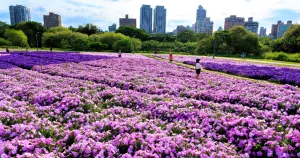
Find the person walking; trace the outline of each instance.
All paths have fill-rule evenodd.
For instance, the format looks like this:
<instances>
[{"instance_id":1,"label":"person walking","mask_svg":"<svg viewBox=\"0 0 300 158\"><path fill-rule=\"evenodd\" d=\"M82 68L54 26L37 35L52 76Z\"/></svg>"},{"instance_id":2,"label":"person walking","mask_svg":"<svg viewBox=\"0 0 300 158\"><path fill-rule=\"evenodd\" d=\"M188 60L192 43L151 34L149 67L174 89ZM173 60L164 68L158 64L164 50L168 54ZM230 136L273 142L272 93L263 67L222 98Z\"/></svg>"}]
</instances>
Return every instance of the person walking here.
<instances>
[{"instance_id":1,"label":"person walking","mask_svg":"<svg viewBox=\"0 0 300 158\"><path fill-rule=\"evenodd\" d=\"M118 57L121 58L121 50L119 50Z\"/></svg>"},{"instance_id":2,"label":"person walking","mask_svg":"<svg viewBox=\"0 0 300 158\"><path fill-rule=\"evenodd\" d=\"M201 69L202 68L200 63L200 59L196 59L196 63L195 67L196 71L196 79L198 79L200 75Z\"/></svg>"},{"instance_id":3,"label":"person walking","mask_svg":"<svg viewBox=\"0 0 300 158\"><path fill-rule=\"evenodd\" d=\"M52 47L50 47L50 50L52 54Z\"/></svg>"},{"instance_id":4,"label":"person walking","mask_svg":"<svg viewBox=\"0 0 300 158\"><path fill-rule=\"evenodd\" d=\"M246 59L246 54L243 52L242 56L241 54L242 58L242 59Z\"/></svg>"},{"instance_id":5,"label":"person walking","mask_svg":"<svg viewBox=\"0 0 300 158\"><path fill-rule=\"evenodd\" d=\"M7 46L6 48L6 52L9 53L9 50Z\"/></svg>"},{"instance_id":6,"label":"person walking","mask_svg":"<svg viewBox=\"0 0 300 158\"><path fill-rule=\"evenodd\" d=\"M158 48L156 48L155 53L156 55L158 52Z\"/></svg>"},{"instance_id":7,"label":"person walking","mask_svg":"<svg viewBox=\"0 0 300 158\"><path fill-rule=\"evenodd\" d=\"M173 56L171 51L169 57L170 62L171 64L173 60Z\"/></svg>"}]
</instances>

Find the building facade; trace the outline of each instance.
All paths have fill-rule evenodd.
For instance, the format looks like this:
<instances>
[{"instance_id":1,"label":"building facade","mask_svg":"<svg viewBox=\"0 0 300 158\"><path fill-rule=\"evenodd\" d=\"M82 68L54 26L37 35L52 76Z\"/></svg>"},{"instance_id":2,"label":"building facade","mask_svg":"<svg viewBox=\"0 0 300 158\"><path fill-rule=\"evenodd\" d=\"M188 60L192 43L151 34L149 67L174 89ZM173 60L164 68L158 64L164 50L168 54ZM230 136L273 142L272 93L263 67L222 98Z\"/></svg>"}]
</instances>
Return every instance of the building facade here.
<instances>
[{"instance_id":1,"label":"building facade","mask_svg":"<svg viewBox=\"0 0 300 158\"><path fill-rule=\"evenodd\" d=\"M62 26L61 23L61 16L53 13L54 12L50 12L49 15L45 15L43 16L44 18L44 26L47 28Z\"/></svg>"},{"instance_id":2,"label":"building facade","mask_svg":"<svg viewBox=\"0 0 300 158\"><path fill-rule=\"evenodd\" d=\"M219 26L218 31L223 31L224 30L222 26Z\"/></svg>"},{"instance_id":3,"label":"building facade","mask_svg":"<svg viewBox=\"0 0 300 158\"><path fill-rule=\"evenodd\" d=\"M277 24L272 24L271 35L272 39L277 39L278 30L278 26L282 23L282 21L278 21Z\"/></svg>"},{"instance_id":4,"label":"building facade","mask_svg":"<svg viewBox=\"0 0 300 158\"><path fill-rule=\"evenodd\" d=\"M205 33L210 36L211 34L212 36L213 30L213 22L209 20L211 19L208 17L206 17L206 10L202 7L204 6L200 5L197 10L197 14L195 27L195 31L197 34L201 33Z\"/></svg>"},{"instance_id":5,"label":"building facade","mask_svg":"<svg viewBox=\"0 0 300 158\"><path fill-rule=\"evenodd\" d=\"M178 27L177 25L176 34L178 34L185 31L186 29L186 27L182 25L179 25Z\"/></svg>"},{"instance_id":6,"label":"building facade","mask_svg":"<svg viewBox=\"0 0 300 158\"><path fill-rule=\"evenodd\" d=\"M254 21L253 22L253 17L248 18L248 21L245 22L245 28L249 31L254 32L252 33L258 34L259 23Z\"/></svg>"},{"instance_id":7,"label":"building facade","mask_svg":"<svg viewBox=\"0 0 300 158\"><path fill-rule=\"evenodd\" d=\"M21 22L26 22L31 21L31 18L30 9L24 6L20 5L15 5L17 6L9 6L10 15L11 25L13 25L17 24Z\"/></svg>"},{"instance_id":8,"label":"building facade","mask_svg":"<svg viewBox=\"0 0 300 158\"><path fill-rule=\"evenodd\" d=\"M237 17L236 15L232 15L229 17L225 18L225 22L224 29L227 30L228 30L235 26L244 26L245 22L245 19L242 17Z\"/></svg>"},{"instance_id":9,"label":"building facade","mask_svg":"<svg viewBox=\"0 0 300 158\"><path fill-rule=\"evenodd\" d=\"M131 26L135 28L136 28L136 19L130 19L127 13L125 16L125 18L120 18L119 21L119 25L120 27L125 26Z\"/></svg>"},{"instance_id":10,"label":"building facade","mask_svg":"<svg viewBox=\"0 0 300 158\"><path fill-rule=\"evenodd\" d=\"M196 33L204 33L208 35L209 36L211 36L213 32L213 24L215 24L211 21L209 20L211 19L207 17L202 20L197 21L196 24L196 29L197 27Z\"/></svg>"},{"instance_id":11,"label":"building facade","mask_svg":"<svg viewBox=\"0 0 300 158\"><path fill-rule=\"evenodd\" d=\"M266 37L267 36L266 31L267 33L267 29L263 27L260 27L260 29L259 36L262 37Z\"/></svg>"},{"instance_id":12,"label":"building facade","mask_svg":"<svg viewBox=\"0 0 300 158\"><path fill-rule=\"evenodd\" d=\"M277 38L279 38L283 37L284 33L292 26L292 21L288 21L286 24L282 23L281 23L278 25Z\"/></svg>"},{"instance_id":13,"label":"building facade","mask_svg":"<svg viewBox=\"0 0 300 158\"><path fill-rule=\"evenodd\" d=\"M108 28L109 32L115 32L116 30L116 24L111 25L113 26L109 26L109 30Z\"/></svg>"},{"instance_id":14,"label":"building facade","mask_svg":"<svg viewBox=\"0 0 300 158\"><path fill-rule=\"evenodd\" d=\"M152 32L152 9L150 5L142 5L142 7L140 9L140 29L146 30L145 31L149 34L153 33Z\"/></svg>"},{"instance_id":15,"label":"building facade","mask_svg":"<svg viewBox=\"0 0 300 158\"><path fill-rule=\"evenodd\" d=\"M165 10L164 6L156 6L156 8L154 10L154 24L153 28L155 33L159 33L164 34L166 33L166 8Z\"/></svg>"}]
</instances>

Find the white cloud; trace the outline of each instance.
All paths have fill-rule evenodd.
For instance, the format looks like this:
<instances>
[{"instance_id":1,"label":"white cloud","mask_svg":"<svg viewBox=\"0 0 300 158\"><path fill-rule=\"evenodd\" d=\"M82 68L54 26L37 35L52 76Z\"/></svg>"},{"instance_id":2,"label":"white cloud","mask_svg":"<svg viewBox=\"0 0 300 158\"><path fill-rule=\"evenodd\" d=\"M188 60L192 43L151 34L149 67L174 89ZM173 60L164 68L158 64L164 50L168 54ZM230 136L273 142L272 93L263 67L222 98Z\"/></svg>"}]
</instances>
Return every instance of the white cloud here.
<instances>
[{"instance_id":1,"label":"white cloud","mask_svg":"<svg viewBox=\"0 0 300 158\"><path fill-rule=\"evenodd\" d=\"M137 19L137 25L139 28L140 14L140 8L142 4L150 4L154 9L156 5L163 5L167 10L167 31L171 31L178 25L190 25L195 22L198 5L202 5L207 10L207 14L215 24L214 27L215 30L224 25L224 19L231 15L235 15L247 18L248 17L252 17L263 25L268 28L268 32L270 32L271 23L276 23L277 20L271 21L269 19L275 19L274 11L281 9L288 9L300 13L300 9L299 0L222 0L187 0L183 1L173 0L1 0L0 13L8 13L8 6L10 5L21 4L29 7L32 12L32 17L37 17L36 19L32 18L34 20L42 22L42 15L52 11L62 16L63 22L65 26L73 25L78 26L85 19L99 26L105 30L113 23L118 23L120 17L124 17L126 13L131 17ZM38 12L33 9L39 7L45 8L45 12ZM290 19L296 22L300 23L299 19ZM286 19L277 19L281 21ZM181 23L174 23L177 21ZM73 19L71 21L67 19Z\"/></svg>"}]
</instances>

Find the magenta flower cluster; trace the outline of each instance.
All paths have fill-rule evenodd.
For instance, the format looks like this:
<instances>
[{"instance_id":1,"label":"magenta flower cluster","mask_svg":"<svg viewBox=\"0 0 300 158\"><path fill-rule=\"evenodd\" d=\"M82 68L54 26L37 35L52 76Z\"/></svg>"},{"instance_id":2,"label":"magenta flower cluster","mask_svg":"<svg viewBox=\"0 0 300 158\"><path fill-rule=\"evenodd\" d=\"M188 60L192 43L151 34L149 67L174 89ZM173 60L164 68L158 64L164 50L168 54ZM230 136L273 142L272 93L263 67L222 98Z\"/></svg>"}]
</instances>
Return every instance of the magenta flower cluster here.
<instances>
[{"instance_id":1,"label":"magenta flower cluster","mask_svg":"<svg viewBox=\"0 0 300 158\"><path fill-rule=\"evenodd\" d=\"M277 85L237 79L217 74L203 73L200 80L195 79L193 70L149 58L141 57L134 55L127 55L120 58L110 58L113 56L103 54L96 57L85 57L80 63L70 54L31 54L24 54L12 55L8 58L19 57L12 60L0 57L0 157L120 157L124 158L139 157L272 157L300 157L300 90L296 87L285 85ZM37 58L48 63L39 65ZM66 58L74 60L68 62ZM53 63L51 61L65 61Z\"/></svg>"}]
</instances>

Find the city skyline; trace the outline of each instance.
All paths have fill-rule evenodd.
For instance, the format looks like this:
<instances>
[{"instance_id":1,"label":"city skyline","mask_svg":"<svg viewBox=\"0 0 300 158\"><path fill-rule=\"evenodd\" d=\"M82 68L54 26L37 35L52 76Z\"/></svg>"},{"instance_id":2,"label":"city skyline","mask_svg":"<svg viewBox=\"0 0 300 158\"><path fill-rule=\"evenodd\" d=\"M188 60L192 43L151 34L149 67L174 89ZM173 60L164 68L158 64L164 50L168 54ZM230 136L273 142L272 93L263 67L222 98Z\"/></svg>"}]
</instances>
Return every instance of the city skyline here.
<instances>
[{"instance_id":1,"label":"city skyline","mask_svg":"<svg viewBox=\"0 0 300 158\"><path fill-rule=\"evenodd\" d=\"M50 1L50 0L39 1L35 0L12 0L10 1L4 1L0 7L0 20L10 24L9 9L7 8L11 5L23 5L27 7L31 10L31 20L43 23L43 15L44 15L50 12L54 12L62 16L63 21L62 25L66 27L71 26L78 27L76 26L88 23L92 23L104 30L108 30L108 27L113 23L118 23L119 18L124 17L125 14L129 14L133 18L137 19L137 26L140 26L140 7L144 4L148 4L152 6L162 5L168 8L167 13L167 26L166 31L170 32L179 25L184 25L184 26L193 24L196 18L196 12L199 5L201 5L208 11L207 15L214 23L214 32L221 26L224 26L225 18L231 15L237 15L245 18L252 17L263 27L267 28L267 34L271 32L271 26L279 20L284 21L292 20L295 23L300 23L300 6L298 4L297 0L267 0L263 1L255 0L245 0L241 1L235 0L229 0L225 2L216 0L209 1L185 2L183 6L183 2L175 2L168 0L161 1L155 0L132 0L128 1L120 0L89 0L85 1L81 0L66 0L62 1L54 0ZM56 7L58 2L61 7Z\"/></svg>"}]
</instances>

